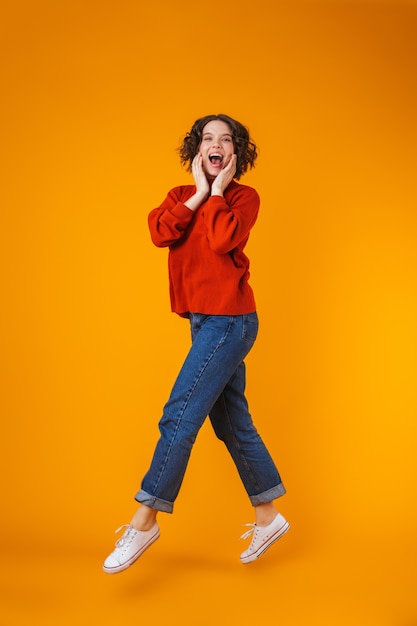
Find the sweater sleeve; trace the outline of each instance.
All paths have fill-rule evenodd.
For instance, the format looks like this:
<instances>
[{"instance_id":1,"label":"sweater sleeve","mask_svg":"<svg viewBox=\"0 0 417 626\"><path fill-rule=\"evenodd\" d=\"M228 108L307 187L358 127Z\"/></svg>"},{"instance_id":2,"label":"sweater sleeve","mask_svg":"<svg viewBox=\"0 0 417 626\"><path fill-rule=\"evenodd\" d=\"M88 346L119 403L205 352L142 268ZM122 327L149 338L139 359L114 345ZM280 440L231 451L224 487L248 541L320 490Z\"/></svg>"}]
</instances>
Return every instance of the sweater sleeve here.
<instances>
[{"instance_id":1,"label":"sweater sleeve","mask_svg":"<svg viewBox=\"0 0 417 626\"><path fill-rule=\"evenodd\" d=\"M215 196L211 196L204 207L204 219L210 248L215 252L219 254L226 254L239 245L248 235L257 218L260 201L259 196L255 189L248 187L240 186L237 192L230 197Z\"/></svg>"},{"instance_id":2,"label":"sweater sleeve","mask_svg":"<svg viewBox=\"0 0 417 626\"><path fill-rule=\"evenodd\" d=\"M193 218L193 213L189 208L185 206L181 200L181 192L180 188L174 188L168 194L161 206L152 210L149 214L148 219L148 223L152 240L155 245L159 247L166 247L175 243L184 236ZM184 201L188 198L184 197Z\"/></svg>"}]
</instances>

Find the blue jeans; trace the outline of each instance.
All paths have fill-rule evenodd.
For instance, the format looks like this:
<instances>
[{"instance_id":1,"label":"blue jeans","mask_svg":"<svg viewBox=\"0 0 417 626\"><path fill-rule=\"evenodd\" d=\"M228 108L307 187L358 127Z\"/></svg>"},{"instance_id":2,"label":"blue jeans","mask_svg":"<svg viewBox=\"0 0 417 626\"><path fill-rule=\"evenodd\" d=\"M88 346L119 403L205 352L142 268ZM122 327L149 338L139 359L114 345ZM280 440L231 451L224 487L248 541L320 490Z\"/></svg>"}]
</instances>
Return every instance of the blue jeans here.
<instances>
[{"instance_id":1,"label":"blue jeans","mask_svg":"<svg viewBox=\"0 0 417 626\"><path fill-rule=\"evenodd\" d=\"M175 383L159 424L160 435L149 470L143 479L140 491L135 495L136 500L154 509L171 513L183 479L192 448L200 428L208 414L218 439L223 441L232 457L253 506L269 502L286 493L275 465L252 421L245 396L245 365L243 361L256 339L258 328L257 313L235 316L217 316L198 314L190 314L192 345Z\"/></svg>"}]
</instances>

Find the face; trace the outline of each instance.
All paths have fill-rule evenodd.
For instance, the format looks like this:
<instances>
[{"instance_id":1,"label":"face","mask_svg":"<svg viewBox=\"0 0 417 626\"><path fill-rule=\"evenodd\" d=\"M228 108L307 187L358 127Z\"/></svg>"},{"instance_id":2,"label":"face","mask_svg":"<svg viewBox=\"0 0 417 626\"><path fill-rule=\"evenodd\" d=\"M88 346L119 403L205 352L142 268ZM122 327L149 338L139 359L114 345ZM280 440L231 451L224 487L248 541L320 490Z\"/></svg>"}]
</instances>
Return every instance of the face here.
<instances>
[{"instance_id":1,"label":"face","mask_svg":"<svg viewBox=\"0 0 417 626\"><path fill-rule=\"evenodd\" d=\"M206 124L203 130L201 143L199 148L199 152L202 156L203 169L207 177L211 178L215 178L222 169L229 163L231 158L234 153L234 148L232 136L232 132L228 124L219 120L215 120Z\"/></svg>"}]
</instances>

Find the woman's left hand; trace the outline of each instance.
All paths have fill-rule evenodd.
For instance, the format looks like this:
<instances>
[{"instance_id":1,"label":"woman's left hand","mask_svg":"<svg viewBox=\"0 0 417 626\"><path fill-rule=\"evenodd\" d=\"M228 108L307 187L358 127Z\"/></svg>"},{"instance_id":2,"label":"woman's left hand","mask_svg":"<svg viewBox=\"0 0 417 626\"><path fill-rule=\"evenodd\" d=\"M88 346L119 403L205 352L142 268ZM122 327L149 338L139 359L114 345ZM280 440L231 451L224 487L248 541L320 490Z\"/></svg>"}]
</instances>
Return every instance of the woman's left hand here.
<instances>
[{"instance_id":1,"label":"woman's left hand","mask_svg":"<svg viewBox=\"0 0 417 626\"><path fill-rule=\"evenodd\" d=\"M223 193L233 179L236 172L237 155L233 154L229 162L221 172L219 172L212 185L211 195L223 195Z\"/></svg>"}]
</instances>

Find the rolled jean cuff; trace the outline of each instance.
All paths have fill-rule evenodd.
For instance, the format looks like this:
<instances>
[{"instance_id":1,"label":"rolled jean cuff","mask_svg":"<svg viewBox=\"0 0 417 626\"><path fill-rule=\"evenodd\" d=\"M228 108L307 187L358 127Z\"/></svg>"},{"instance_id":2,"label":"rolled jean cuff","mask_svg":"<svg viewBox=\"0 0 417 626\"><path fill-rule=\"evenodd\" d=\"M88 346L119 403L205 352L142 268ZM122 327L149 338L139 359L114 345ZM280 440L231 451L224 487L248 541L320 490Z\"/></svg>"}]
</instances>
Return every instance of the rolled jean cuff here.
<instances>
[{"instance_id":1,"label":"rolled jean cuff","mask_svg":"<svg viewBox=\"0 0 417 626\"><path fill-rule=\"evenodd\" d=\"M149 494L142 489L136 494L135 499L136 501L145 505L155 510L169 513L173 513L173 503L156 497Z\"/></svg>"},{"instance_id":2,"label":"rolled jean cuff","mask_svg":"<svg viewBox=\"0 0 417 626\"><path fill-rule=\"evenodd\" d=\"M280 484L260 494L252 496L249 496L252 506L259 506L257 505L268 503L282 496L287 492L282 482Z\"/></svg>"}]
</instances>

